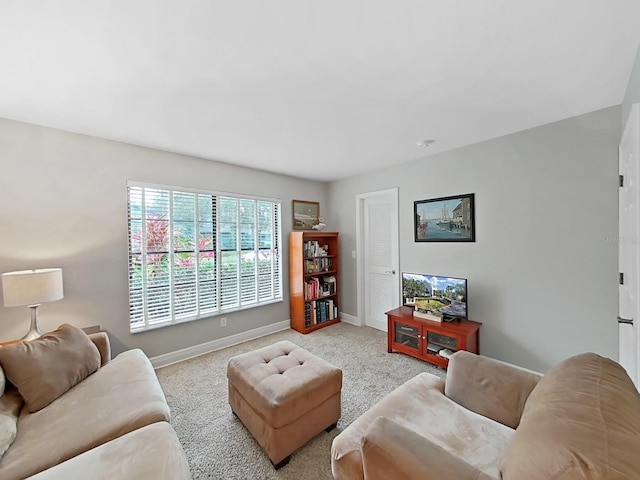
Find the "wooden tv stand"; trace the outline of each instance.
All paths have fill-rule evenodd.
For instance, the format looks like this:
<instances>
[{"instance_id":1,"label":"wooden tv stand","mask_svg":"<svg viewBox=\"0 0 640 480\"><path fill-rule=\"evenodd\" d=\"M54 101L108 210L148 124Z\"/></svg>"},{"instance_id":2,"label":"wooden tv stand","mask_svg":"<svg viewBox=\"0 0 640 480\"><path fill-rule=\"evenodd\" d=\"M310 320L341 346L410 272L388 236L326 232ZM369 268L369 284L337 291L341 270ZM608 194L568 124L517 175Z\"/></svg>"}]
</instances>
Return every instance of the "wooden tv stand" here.
<instances>
[{"instance_id":1,"label":"wooden tv stand","mask_svg":"<svg viewBox=\"0 0 640 480\"><path fill-rule=\"evenodd\" d=\"M386 313L388 320L388 353L395 351L415 357L446 369L449 361L438 353L441 349L447 349L451 351L464 350L479 354L479 331L481 324L470 320L458 320L450 322L437 322L416 317L414 317L412 307L400 307Z\"/></svg>"}]
</instances>

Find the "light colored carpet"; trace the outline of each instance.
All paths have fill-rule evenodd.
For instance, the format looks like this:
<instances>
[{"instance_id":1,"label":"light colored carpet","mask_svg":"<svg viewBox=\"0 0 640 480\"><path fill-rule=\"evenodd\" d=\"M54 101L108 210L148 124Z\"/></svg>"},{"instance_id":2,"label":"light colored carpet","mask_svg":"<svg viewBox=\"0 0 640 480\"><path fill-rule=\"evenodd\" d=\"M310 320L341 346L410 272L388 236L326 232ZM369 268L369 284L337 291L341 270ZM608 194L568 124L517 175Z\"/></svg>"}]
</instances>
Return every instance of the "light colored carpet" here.
<instances>
[{"instance_id":1,"label":"light colored carpet","mask_svg":"<svg viewBox=\"0 0 640 480\"><path fill-rule=\"evenodd\" d=\"M172 422L186 453L194 479L287 479L296 480L331 479L330 449L333 438L363 413L388 393L417 374L426 371L444 378L445 370L399 353L387 353L386 333L367 327L356 327L342 322L306 335L290 330L280 332L159 369L157 374L172 412ZM342 404L342 415L337 428L328 433L323 432L292 455L290 463L276 472L266 455L242 424L232 413L228 404L226 369L229 358L282 340L289 340L342 369L343 373Z\"/></svg>"}]
</instances>

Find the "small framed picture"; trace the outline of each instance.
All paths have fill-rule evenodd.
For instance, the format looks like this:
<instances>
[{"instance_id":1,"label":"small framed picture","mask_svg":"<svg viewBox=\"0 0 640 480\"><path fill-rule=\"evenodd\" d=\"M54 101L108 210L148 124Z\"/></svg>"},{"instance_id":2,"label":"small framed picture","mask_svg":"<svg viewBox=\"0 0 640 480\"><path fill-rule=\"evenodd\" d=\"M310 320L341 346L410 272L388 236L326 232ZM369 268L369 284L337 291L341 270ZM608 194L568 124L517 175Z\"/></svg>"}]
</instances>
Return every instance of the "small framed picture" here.
<instances>
[{"instance_id":1,"label":"small framed picture","mask_svg":"<svg viewBox=\"0 0 640 480\"><path fill-rule=\"evenodd\" d=\"M293 200L293 230L310 230L319 223L320 211L319 202L306 201L300 200Z\"/></svg>"},{"instance_id":2,"label":"small framed picture","mask_svg":"<svg viewBox=\"0 0 640 480\"><path fill-rule=\"evenodd\" d=\"M474 193L469 194L414 201L414 234L415 242L475 242Z\"/></svg>"}]
</instances>

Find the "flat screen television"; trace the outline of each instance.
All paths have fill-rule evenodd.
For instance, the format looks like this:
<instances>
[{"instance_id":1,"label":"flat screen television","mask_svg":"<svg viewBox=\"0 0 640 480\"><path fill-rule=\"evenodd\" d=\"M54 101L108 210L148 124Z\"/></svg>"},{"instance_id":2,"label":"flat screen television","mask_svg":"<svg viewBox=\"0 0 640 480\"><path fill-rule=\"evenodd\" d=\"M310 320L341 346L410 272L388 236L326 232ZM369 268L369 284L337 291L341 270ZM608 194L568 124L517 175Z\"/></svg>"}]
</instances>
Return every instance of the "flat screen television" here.
<instances>
[{"instance_id":1,"label":"flat screen television","mask_svg":"<svg viewBox=\"0 0 640 480\"><path fill-rule=\"evenodd\" d=\"M426 313L442 314L443 320L448 321L468 318L467 299L467 279L441 276L427 274L402 272L402 304Z\"/></svg>"}]
</instances>

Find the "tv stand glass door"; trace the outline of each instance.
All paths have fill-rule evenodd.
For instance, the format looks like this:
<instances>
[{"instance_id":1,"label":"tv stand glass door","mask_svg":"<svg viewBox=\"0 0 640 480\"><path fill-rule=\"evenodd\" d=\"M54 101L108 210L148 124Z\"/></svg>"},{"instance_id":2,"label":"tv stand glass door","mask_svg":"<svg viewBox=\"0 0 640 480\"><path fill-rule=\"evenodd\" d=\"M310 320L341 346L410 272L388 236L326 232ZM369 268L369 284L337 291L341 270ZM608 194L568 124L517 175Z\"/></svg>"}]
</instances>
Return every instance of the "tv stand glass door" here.
<instances>
[{"instance_id":1,"label":"tv stand glass door","mask_svg":"<svg viewBox=\"0 0 640 480\"><path fill-rule=\"evenodd\" d=\"M395 337L394 342L396 346L406 348L416 353L420 352L422 339L420 326L412 325L399 321L395 326L394 335Z\"/></svg>"}]
</instances>

